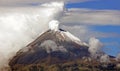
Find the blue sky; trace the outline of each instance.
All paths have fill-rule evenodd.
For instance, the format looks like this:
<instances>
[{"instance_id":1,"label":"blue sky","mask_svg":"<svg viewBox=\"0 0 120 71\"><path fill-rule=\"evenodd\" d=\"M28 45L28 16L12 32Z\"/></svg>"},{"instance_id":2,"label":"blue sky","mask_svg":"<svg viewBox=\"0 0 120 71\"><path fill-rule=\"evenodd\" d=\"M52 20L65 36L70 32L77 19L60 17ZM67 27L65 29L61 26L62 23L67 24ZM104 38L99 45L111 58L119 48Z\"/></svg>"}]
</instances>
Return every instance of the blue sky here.
<instances>
[{"instance_id":1,"label":"blue sky","mask_svg":"<svg viewBox=\"0 0 120 71\"><path fill-rule=\"evenodd\" d=\"M106 25L91 25L90 28L91 29L96 32L102 32L100 33L111 34L109 33L113 34L113 36L103 37L96 37L104 44L104 48L103 49L107 54L115 56L119 53L120 53L120 25L108 25L110 24ZM112 10L110 11L115 10L120 10L120 0L95 0L97 1L92 1L77 3L67 4L66 7L69 8L84 8L98 10ZM120 24L120 22L118 23Z\"/></svg>"},{"instance_id":2,"label":"blue sky","mask_svg":"<svg viewBox=\"0 0 120 71\"><path fill-rule=\"evenodd\" d=\"M120 10L120 0L97 0L95 1L91 1L79 3L75 3L69 4L68 3L67 8L86 8L99 9L108 9L117 10L115 9Z\"/></svg>"}]
</instances>

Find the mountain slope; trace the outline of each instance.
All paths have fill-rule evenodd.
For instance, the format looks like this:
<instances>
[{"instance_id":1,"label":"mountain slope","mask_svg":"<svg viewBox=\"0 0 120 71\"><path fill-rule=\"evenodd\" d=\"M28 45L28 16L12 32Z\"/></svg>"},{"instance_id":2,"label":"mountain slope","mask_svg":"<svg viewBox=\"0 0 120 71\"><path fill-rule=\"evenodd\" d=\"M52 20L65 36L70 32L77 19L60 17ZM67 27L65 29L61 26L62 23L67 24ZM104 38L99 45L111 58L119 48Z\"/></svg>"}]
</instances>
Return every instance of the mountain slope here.
<instances>
[{"instance_id":1,"label":"mountain slope","mask_svg":"<svg viewBox=\"0 0 120 71\"><path fill-rule=\"evenodd\" d=\"M65 62L70 60L74 60L78 58L83 58L81 57L89 56L88 48L87 44L80 41L79 39L68 32L61 29L56 31L52 30L49 30L44 33L40 36L34 41L32 43L28 44L26 48L21 49L16 55L10 62L9 65L12 66L19 64L28 64L26 65L33 64L41 64L39 63L45 62L49 64L53 64Z\"/></svg>"}]
</instances>

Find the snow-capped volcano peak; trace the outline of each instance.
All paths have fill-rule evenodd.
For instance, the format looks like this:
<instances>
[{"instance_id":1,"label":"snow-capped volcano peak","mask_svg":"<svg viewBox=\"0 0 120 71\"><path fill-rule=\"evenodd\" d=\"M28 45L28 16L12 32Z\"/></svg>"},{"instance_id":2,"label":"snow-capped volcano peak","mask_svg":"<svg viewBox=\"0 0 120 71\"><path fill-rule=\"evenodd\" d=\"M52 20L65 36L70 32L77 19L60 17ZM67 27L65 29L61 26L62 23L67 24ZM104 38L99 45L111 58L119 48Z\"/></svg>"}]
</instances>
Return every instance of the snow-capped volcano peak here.
<instances>
[{"instance_id":1,"label":"snow-capped volcano peak","mask_svg":"<svg viewBox=\"0 0 120 71\"><path fill-rule=\"evenodd\" d=\"M41 63L43 59L48 59L52 62L49 63L53 62L57 63L58 62L68 61L75 58L81 58L85 56L89 56L88 48L89 47L85 45L81 40L70 33L64 30L60 29L58 29L58 24L59 22L54 20L49 23L49 28L52 30L49 30L40 35L38 38L26 46L26 48L21 49L11 61L9 64L11 65L9 66L14 66L18 64L26 64L24 63L28 64ZM46 60L44 61L49 61L47 60ZM27 51L22 51L25 50Z\"/></svg>"},{"instance_id":2,"label":"snow-capped volcano peak","mask_svg":"<svg viewBox=\"0 0 120 71\"><path fill-rule=\"evenodd\" d=\"M49 29L56 32L58 31L60 35L63 35L61 36L65 38L62 40L67 40L76 42L78 44L82 45L86 45L87 47L87 44L83 42L78 38L73 35L67 31L63 31L62 28L60 31L59 26L59 21L55 20L53 20L49 22ZM62 31L61 32L61 30L62 30Z\"/></svg>"},{"instance_id":3,"label":"snow-capped volcano peak","mask_svg":"<svg viewBox=\"0 0 120 71\"><path fill-rule=\"evenodd\" d=\"M49 22L49 29L56 31L59 29L59 21L55 20L53 20Z\"/></svg>"}]
</instances>

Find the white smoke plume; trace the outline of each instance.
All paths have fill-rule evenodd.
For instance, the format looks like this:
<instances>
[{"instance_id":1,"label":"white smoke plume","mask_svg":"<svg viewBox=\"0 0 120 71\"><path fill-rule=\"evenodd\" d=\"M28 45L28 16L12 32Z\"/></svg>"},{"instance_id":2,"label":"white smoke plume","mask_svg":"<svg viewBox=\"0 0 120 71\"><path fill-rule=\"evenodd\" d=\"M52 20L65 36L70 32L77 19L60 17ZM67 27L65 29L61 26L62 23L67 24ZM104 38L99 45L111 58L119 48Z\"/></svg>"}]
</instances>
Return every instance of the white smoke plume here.
<instances>
[{"instance_id":1,"label":"white smoke plume","mask_svg":"<svg viewBox=\"0 0 120 71\"><path fill-rule=\"evenodd\" d=\"M119 53L116 58L117 61L120 61L120 53Z\"/></svg>"},{"instance_id":2,"label":"white smoke plume","mask_svg":"<svg viewBox=\"0 0 120 71\"><path fill-rule=\"evenodd\" d=\"M56 31L59 29L59 22L56 20L54 20L50 22L49 25L49 29Z\"/></svg>"},{"instance_id":3,"label":"white smoke plume","mask_svg":"<svg viewBox=\"0 0 120 71\"><path fill-rule=\"evenodd\" d=\"M64 4L63 2L53 2L49 3L43 4L38 7L27 7L23 8L21 7L17 8L19 7L10 8L12 7L8 8L0 8L0 69L2 69L4 67L8 66L9 59L14 56L17 51L22 48L26 46L29 42L33 41L36 37L40 35L40 33L48 29L48 23L53 20L58 20L62 14L63 10Z\"/></svg>"},{"instance_id":4,"label":"white smoke plume","mask_svg":"<svg viewBox=\"0 0 120 71\"><path fill-rule=\"evenodd\" d=\"M91 39L90 37L89 44L89 49L88 49L91 54L92 57L96 58L99 54L101 51L101 49L103 45L99 40L93 37Z\"/></svg>"},{"instance_id":5,"label":"white smoke plume","mask_svg":"<svg viewBox=\"0 0 120 71\"><path fill-rule=\"evenodd\" d=\"M107 54L105 54L100 57L100 62L105 63L106 63L110 62L109 57Z\"/></svg>"}]
</instances>

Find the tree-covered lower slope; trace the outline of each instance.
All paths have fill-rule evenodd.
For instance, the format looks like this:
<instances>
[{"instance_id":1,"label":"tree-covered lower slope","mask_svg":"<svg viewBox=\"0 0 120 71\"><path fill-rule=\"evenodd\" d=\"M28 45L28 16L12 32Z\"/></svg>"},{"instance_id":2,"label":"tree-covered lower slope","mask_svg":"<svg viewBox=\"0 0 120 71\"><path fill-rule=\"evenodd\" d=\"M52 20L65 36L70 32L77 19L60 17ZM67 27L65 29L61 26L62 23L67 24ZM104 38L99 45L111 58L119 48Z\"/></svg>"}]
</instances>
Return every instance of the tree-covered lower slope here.
<instances>
[{"instance_id":1,"label":"tree-covered lower slope","mask_svg":"<svg viewBox=\"0 0 120 71\"><path fill-rule=\"evenodd\" d=\"M80 60L70 61L62 63L50 64L45 63L37 64L32 64L26 65L22 64L16 65L10 69L12 70L10 71L120 71L120 67L117 67L117 64L120 62L113 62L115 61L108 63L101 63L95 60L90 61L86 59L82 59Z\"/></svg>"}]
</instances>

